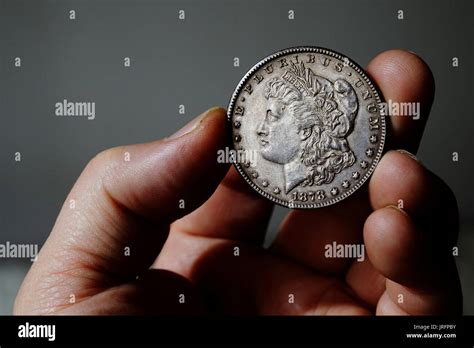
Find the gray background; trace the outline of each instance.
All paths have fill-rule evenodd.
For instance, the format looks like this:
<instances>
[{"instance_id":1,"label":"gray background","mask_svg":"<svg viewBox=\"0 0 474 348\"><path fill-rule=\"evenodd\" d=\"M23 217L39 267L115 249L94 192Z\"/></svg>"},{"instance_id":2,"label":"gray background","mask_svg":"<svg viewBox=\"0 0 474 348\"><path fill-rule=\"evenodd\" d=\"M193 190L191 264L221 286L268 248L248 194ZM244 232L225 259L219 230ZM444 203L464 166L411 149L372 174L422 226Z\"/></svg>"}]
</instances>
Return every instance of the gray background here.
<instances>
[{"instance_id":1,"label":"gray background","mask_svg":"<svg viewBox=\"0 0 474 348\"><path fill-rule=\"evenodd\" d=\"M404 48L415 52L427 61L434 72L437 88L435 101L418 156L424 164L447 182L457 195L461 218L460 254L458 261L464 289L465 313L474 314L473 282L472 278L474 209L471 180L474 170L470 144L472 140L473 114L468 106L474 93L468 79L472 79L472 1L329 1L225 1L221 0L177 1L0 1L0 243L43 243L49 234L65 197L88 160L103 149L122 144L150 141L170 134L198 114L214 105L226 106L237 83L247 70L263 57L282 48L301 45L323 46L345 54L364 66L379 52L392 48ZM0 259L0 313L10 313L13 297L28 267L28 262ZM92 101L96 103L96 119L56 117L54 104L65 99L72 101ZM278 206L270 226L269 241L286 210ZM14 68L14 57L22 57L22 68ZM454 69L450 63L453 56L458 57L460 66ZM123 57L131 57L131 68L123 67ZM178 20L179 9L186 10L186 20ZM404 10L405 20L397 20L397 9ZM20 164L13 160L17 150L23 155ZM177 113L180 103L187 107L184 116ZM459 163L451 160L453 151L459 152ZM288 10L295 10L295 20L288 20ZM233 57L240 57L240 67L233 67ZM76 20L69 20L70 9L76 10Z\"/></svg>"}]
</instances>

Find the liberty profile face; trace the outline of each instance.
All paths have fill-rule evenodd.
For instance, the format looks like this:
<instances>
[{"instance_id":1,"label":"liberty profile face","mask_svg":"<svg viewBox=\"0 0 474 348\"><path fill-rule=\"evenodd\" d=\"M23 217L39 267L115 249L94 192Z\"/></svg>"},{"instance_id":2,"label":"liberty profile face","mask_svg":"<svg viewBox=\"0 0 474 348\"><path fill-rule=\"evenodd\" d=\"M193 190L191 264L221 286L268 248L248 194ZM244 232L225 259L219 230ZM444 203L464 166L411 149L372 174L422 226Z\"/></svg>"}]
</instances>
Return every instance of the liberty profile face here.
<instances>
[{"instance_id":1,"label":"liberty profile face","mask_svg":"<svg viewBox=\"0 0 474 348\"><path fill-rule=\"evenodd\" d=\"M257 134L262 157L269 161L284 165L291 162L299 155L301 140L299 135L295 117L291 115L290 111L282 101L276 98L268 98L266 115L260 124L257 129Z\"/></svg>"}]
</instances>

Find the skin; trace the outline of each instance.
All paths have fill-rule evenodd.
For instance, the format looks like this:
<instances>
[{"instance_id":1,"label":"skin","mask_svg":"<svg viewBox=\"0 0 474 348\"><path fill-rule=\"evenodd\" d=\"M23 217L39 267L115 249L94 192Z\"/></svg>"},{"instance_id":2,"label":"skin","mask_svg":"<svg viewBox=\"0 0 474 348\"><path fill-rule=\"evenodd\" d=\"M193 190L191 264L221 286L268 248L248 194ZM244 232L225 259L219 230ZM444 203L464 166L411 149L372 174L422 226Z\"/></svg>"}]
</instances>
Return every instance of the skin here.
<instances>
[{"instance_id":1,"label":"skin","mask_svg":"<svg viewBox=\"0 0 474 348\"><path fill-rule=\"evenodd\" d=\"M283 222L275 241L267 251L261 247L267 225L272 212L272 204L256 194L233 169L216 161L216 151L226 145L225 109L213 109L173 137L145 144L117 147L101 153L89 162L69 194L50 235L19 291L14 308L15 314L199 314L211 312L241 314L415 315L460 314L462 310L462 297L458 275L451 251L457 237L457 207L455 197L445 183L409 154L392 150L402 148L416 154L434 95L434 81L428 66L414 54L399 50L391 50L378 55L368 64L367 71L379 86L385 98L400 102L417 101L421 103L422 117L417 122L407 117L389 117L388 152L384 155L368 183L349 198L336 205L309 211L292 210ZM324 258L324 245L335 241L339 243L366 243L366 261ZM69 199L76 199L76 209L69 209ZM131 162L123 161L124 152L130 152ZM404 210L393 207L403 198ZM185 294L185 304L178 303L179 294ZM179 209L179 199L185 199L185 209ZM124 247L130 247L131 256L124 256ZM288 303L288 294L294 294L294 304ZM239 256L234 256L235 246L239 246ZM72 294L76 303L69 303Z\"/></svg>"}]
</instances>

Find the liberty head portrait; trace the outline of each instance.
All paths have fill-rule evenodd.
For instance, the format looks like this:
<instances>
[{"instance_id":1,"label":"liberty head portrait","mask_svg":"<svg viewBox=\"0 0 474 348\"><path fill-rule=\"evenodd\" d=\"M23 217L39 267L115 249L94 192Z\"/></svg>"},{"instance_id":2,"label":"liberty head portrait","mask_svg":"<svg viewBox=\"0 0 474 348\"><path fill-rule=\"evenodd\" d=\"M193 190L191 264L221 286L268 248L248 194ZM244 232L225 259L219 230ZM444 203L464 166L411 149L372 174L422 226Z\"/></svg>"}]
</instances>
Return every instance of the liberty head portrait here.
<instances>
[{"instance_id":1,"label":"liberty head portrait","mask_svg":"<svg viewBox=\"0 0 474 348\"><path fill-rule=\"evenodd\" d=\"M358 103L355 91L347 81L340 79L333 82L317 75L302 63L296 65L294 61L281 77L275 77L267 81L264 91L266 102L266 112L256 131L261 155L265 160L282 165L285 179L285 190L287 194L297 186L318 186L332 182L337 174L355 163L355 156L349 145L347 138L353 129L358 109Z\"/></svg>"}]
</instances>

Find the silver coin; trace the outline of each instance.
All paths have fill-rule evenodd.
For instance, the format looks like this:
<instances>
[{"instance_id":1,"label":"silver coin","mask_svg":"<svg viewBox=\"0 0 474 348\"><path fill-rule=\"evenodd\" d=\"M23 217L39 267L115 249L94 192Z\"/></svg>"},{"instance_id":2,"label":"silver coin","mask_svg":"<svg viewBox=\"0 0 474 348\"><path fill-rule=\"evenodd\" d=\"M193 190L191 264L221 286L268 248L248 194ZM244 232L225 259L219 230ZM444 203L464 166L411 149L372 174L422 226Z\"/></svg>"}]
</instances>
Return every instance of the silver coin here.
<instances>
[{"instance_id":1,"label":"silver coin","mask_svg":"<svg viewBox=\"0 0 474 348\"><path fill-rule=\"evenodd\" d=\"M380 105L382 99L374 84L359 66L349 58L328 49L316 47L294 47L277 52L260 61L246 73L234 91L227 112L232 138L235 167L251 187L263 196L276 203L291 208L316 208L331 205L348 197L364 184L374 170L382 154L386 135L386 126Z\"/></svg>"}]
</instances>

